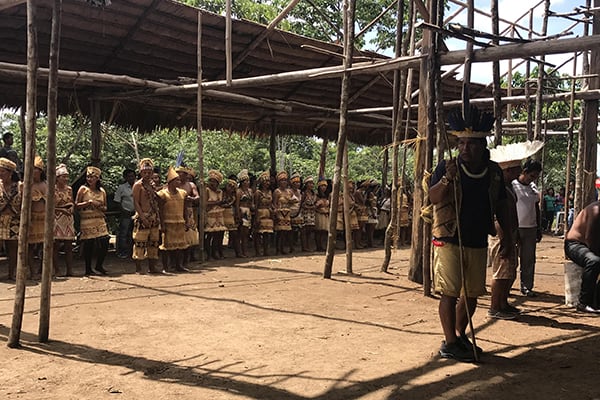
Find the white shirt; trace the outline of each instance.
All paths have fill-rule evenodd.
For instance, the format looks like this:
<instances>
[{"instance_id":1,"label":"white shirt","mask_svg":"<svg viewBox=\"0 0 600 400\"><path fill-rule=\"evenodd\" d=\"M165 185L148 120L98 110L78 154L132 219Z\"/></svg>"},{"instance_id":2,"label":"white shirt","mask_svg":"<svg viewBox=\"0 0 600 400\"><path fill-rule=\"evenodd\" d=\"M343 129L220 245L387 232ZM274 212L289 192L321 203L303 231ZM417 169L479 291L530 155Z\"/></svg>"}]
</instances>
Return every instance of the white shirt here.
<instances>
[{"instance_id":1,"label":"white shirt","mask_svg":"<svg viewBox=\"0 0 600 400\"><path fill-rule=\"evenodd\" d=\"M131 212L135 212L135 208L133 200L132 186L127 182L120 185L115 193L114 197L114 201L120 203L123 210Z\"/></svg>"},{"instance_id":2,"label":"white shirt","mask_svg":"<svg viewBox=\"0 0 600 400\"><path fill-rule=\"evenodd\" d=\"M533 182L528 185L525 185L519 182L518 179L512 180L512 186L517 199L516 203L519 226L519 228L537 228L538 226L536 211L536 205L539 201L539 192L536 186Z\"/></svg>"}]
</instances>

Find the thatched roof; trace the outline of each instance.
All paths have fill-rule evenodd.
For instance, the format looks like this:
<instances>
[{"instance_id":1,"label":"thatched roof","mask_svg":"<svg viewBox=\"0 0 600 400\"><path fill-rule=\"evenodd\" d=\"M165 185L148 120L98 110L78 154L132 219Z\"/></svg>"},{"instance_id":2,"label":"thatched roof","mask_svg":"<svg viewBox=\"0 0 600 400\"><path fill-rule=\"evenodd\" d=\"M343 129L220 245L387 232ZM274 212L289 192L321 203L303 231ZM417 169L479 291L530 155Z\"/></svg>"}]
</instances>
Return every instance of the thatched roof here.
<instances>
[{"instance_id":1,"label":"thatched roof","mask_svg":"<svg viewBox=\"0 0 600 400\"><path fill-rule=\"evenodd\" d=\"M82 71L120 75L157 82L181 84L195 82L197 74L196 55L198 9L168 0L113 0L108 7L95 7L81 0L64 0L60 57L60 70ZM268 134L275 128L278 134L315 135L332 139L337 137L340 94L340 77L333 78L218 90L249 96L260 101L251 103L208 93L203 100L203 127L235 130L259 135ZM194 127L196 123L195 91L176 95L147 95L152 89L134 84L61 75L59 96L59 112L63 114L79 111L90 114L90 97L99 100L103 120L146 131L159 127ZM339 45L318 41L286 32L275 30L243 59L233 71L233 79L340 65L342 49ZM26 64L26 3L19 0L0 1L0 63ZM225 17L202 11L202 66L204 82L225 78ZM374 108L392 106L391 72L376 74L364 74L352 76L350 109ZM365 144L381 144L389 141L391 121L389 112L373 112L368 114L351 114L348 127L350 141ZM0 67L0 105L21 106L25 101L25 72ZM37 0L37 17L40 67L47 67L49 50L53 0ZM234 60L267 28L257 23L235 20L232 29ZM460 98L460 82L448 77L443 84L445 100ZM42 110L46 107L46 77L40 79L38 105ZM385 59L380 55L369 51L357 55L357 61ZM480 94L489 98L489 92Z\"/></svg>"}]
</instances>

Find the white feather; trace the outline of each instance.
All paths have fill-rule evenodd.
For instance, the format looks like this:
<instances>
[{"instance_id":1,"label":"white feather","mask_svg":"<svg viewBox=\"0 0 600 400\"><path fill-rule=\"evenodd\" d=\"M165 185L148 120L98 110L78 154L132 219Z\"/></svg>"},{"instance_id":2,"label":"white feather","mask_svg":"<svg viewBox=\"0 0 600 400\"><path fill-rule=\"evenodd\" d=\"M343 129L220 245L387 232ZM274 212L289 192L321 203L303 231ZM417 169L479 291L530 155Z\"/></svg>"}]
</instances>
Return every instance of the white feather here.
<instances>
[{"instance_id":1,"label":"white feather","mask_svg":"<svg viewBox=\"0 0 600 400\"><path fill-rule=\"evenodd\" d=\"M544 146L543 142L536 140L532 141L528 141L497 146L496 148L490 149L490 159L498 163L504 163L512 161L523 160L532 156L540 150Z\"/></svg>"}]
</instances>

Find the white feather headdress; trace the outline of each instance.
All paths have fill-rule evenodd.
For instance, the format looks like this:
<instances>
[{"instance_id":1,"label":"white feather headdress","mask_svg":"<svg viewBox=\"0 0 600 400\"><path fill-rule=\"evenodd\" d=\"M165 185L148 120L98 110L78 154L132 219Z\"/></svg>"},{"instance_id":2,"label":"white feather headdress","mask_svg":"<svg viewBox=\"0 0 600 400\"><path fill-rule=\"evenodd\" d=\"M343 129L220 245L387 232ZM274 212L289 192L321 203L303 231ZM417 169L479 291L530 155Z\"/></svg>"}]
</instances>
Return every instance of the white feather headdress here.
<instances>
[{"instance_id":1,"label":"white feather headdress","mask_svg":"<svg viewBox=\"0 0 600 400\"><path fill-rule=\"evenodd\" d=\"M544 146L543 142L536 140L532 141L528 141L497 146L496 148L490 149L490 159L496 162L504 169L521 165L521 161L532 156L540 150Z\"/></svg>"}]
</instances>

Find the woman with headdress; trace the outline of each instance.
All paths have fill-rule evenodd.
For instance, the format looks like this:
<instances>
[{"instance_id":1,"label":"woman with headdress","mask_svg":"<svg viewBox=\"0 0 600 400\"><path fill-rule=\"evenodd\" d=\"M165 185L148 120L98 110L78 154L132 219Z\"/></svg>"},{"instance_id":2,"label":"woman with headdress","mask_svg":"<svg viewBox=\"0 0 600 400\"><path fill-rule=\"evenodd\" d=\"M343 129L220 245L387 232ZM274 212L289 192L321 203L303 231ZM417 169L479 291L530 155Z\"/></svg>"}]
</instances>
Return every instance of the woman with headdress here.
<instances>
[{"instance_id":1,"label":"woman with headdress","mask_svg":"<svg viewBox=\"0 0 600 400\"><path fill-rule=\"evenodd\" d=\"M234 249L236 257L242 257L240 245L240 239L238 230L239 220L239 207L237 207L237 196L236 191L237 185L237 181L233 179L227 179L223 193L222 208L223 206L224 223L228 231L228 237L229 243Z\"/></svg>"},{"instance_id":2,"label":"woman with headdress","mask_svg":"<svg viewBox=\"0 0 600 400\"><path fill-rule=\"evenodd\" d=\"M16 277L17 256L21 206L22 196L22 183L20 183L16 172L17 164L6 158L0 156L0 240L4 241L8 262L8 279L14 281Z\"/></svg>"},{"instance_id":3,"label":"woman with headdress","mask_svg":"<svg viewBox=\"0 0 600 400\"><path fill-rule=\"evenodd\" d=\"M69 173L65 164L61 164L56 167L55 204L54 244L53 258L54 270L58 269L58 257L61 246L65 256L66 271L65 276L73 276L72 263L73 263L72 248L72 244L76 237L76 233L74 227L74 205L72 188L68 185L69 181Z\"/></svg>"},{"instance_id":4,"label":"woman with headdress","mask_svg":"<svg viewBox=\"0 0 600 400\"><path fill-rule=\"evenodd\" d=\"M359 226L357 236L362 242L362 238L363 232L366 232L366 227L368 220L368 215L367 192L369 188L370 179L366 179L358 184L358 188L354 192L354 205L353 209L356 214ZM358 248L363 247L359 242L354 245Z\"/></svg>"},{"instance_id":5,"label":"woman with headdress","mask_svg":"<svg viewBox=\"0 0 600 400\"><path fill-rule=\"evenodd\" d=\"M326 240L329 228L330 197L329 183L323 178L321 178L318 183L315 205L315 237L316 251L325 251L326 247Z\"/></svg>"},{"instance_id":6,"label":"woman with headdress","mask_svg":"<svg viewBox=\"0 0 600 400\"><path fill-rule=\"evenodd\" d=\"M378 223L375 230L383 230L387 229L390 221L391 201L391 191L389 186L381 187L381 190L378 202Z\"/></svg>"},{"instance_id":7,"label":"woman with headdress","mask_svg":"<svg viewBox=\"0 0 600 400\"><path fill-rule=\"evenodd\" d=\"M219 187L223 180L223 176L218 170L209 170L207 185L205 193L206 199L205 203L207 216L206 217L205 231L207 236L207 247L210 251L208 255L215 259L222 259L223 255L222 242L223 244L224 233L227 229L224 222L223 207L223 192Z\"/></svg>"},{"instance_id":8,"label":"woman with headdress","mask_svg":"<svg viewBox=\"0 0 600 400\"><path fill-rule=\"evenodd\" d=\"M399 215L400 219L399 223L400 233L400 244L402 245L406 244L410 242L411 217L412 201L412 197L410 194L409 187L404 187L401 194L401 203L399 206Z\"/></svg>"},{"instance_id":9,"label":"woman with headdress","mask_svg":"<svg viewBox=\"0 0 600 400\"><path fill-rule=\"evenodd\" d=\"M316 216L315 218L315 206L317 199L314 189L314 179L310 176L304 180L304 190L302 196L302 202L301 202L303 222L303 229L301 230L303 247L301 251L310 251L309 241L309 237L312 233L314 236Z\"/></svg>"},{"instance_id":10,"label":"woman with headdress","mask_svg":"<svg viewBox=\"0 0 600 400\"><path fill-rule=\"evenodd\" d=\"M95 273L91 267L92 259L95 252L96 256L96 266L95 271L106 276L107 272L102 265L108 251L109 234L105 218L105 214L107 207L106 193L100 184L101 171L98 167L88 166L86 172L86 182L79 189L76 196L76 207L80 215L80 238L83 243L83 250L85 262L85 275L94 275Z\"/></svg>"},{"instance_id":11,"label":"woman with headdress","mask_svg":"<svg viewBox=\"0 0 600 400\"><path fill-rule=\"evenodd\" d=\"M236 193L236 206L239 217L239 226L240 246L241 256L245 258L247 255L247 248L250 232L252 225L252 216L255 210L253 193L250 187L250 178L247 170L245 169L238 174L239 186Z\"/></svg>"},{"instance_id":12,"label":"woman with headdress","mask_svg":"<svg viewBox=\"0 0 600 400\"><path fill-rule=\"evenodd\" d=\"M376 197L375 193L375 189L377 184L374 180L369 180L369 184L365 192L365 198L366 212L368 217L367 221L365 225L365 230L368 248L373 247L374 243L374 234L375 228L378 222L377 195Z\"/></svg>"},{"instance_id":13,"label":"woman with headdress","mask_svg":"<svg viewBox=\"0 0 600 400\"><path fill-rule=\"evenodd\" d=\"M276 234L277 250L278 254L287 254L284 250L284 246L288 245L290 253L292 252L291 233L291 212L290 208L293 201L292 198L292 193L288 186L288 175L286 171L282 171L277 174L277 183L278 187L273 192L273 207L275 215L274 222L274 230Z\"/></svg>"},{"instance_id":14,"label":"woman with headdress","mask_svg":"<svg viewBox=\"0 0 600 400\"><path fill-rule=\"evenodd\" d=\"M199 205L200 197L194 180L195 176L195 172L192 168L181 166L175 169L175 170L179 175L181 182L179 188L185 190L187 194L185 202L185 207L186 239L188 243L188 247L183 253L183 265L186 266L189 260L195 260L194 251L199 244L199 236L197 224L197 210Z\"/></svg>"},{"instance_id":15,"label":"woman with headdress","mask_svg":"<svg viewBox=\"0 0 600 400\"><path fill-rule=\"evenodd\" d=\"M360 239L360 233L358 230L359 226L355 208L354 183L353 181L348 181L348 190L349 206L350 216L349 214L352 239L354 243L354 248L359 249L362 247L359 245ZM336 224L336 232L345 232L344 205L344 196L341 192L338 198L338 204ZM356 240L357 233L358 231L359 241Z\"/></svg>"},{"instance_id":16,"label":"woman with headdress","mask_svg":"<svg viewBox=\"0 0 600 400\"><path fill-rule=\"evenodd\" d=\"M185 200L187 196L187 192L180 188L180 178L177 172L170 166L167 173L167 185L157 193L159 200L159 209L162 238L162 242L159 248L162 252L163 270L169 271L169 261L173 262L175 271L182 272L189 272L183 265L183 251L187 249L188 243L185 235L186 231L185 210Z\"/></svg>"},{"instance_id":17,"label":"woman with headdress","mask_svg":"<svg viewBox=\"0 0 600 400\"><path fill-rule=\"evenodd\" d=\"M292 230L290 240L290 249L292 249L297 240L298 235L300 238L301 247L302 251L306 251L306 246L304 232L304 219L302 215L302 196L301 185L302 183L300 174L296 172L290 177L289 184L289 190L291 194L290 199L290 212L291 226Z\"/></svg>"},{"instance_id":18,"label":"woman with headdress","mask_svg":"<svg viewBox=\"0 0 600 400\"><path fill-rule=\"evenodd\" d=\"M267 256L269 246L270 236L273 232L273 210L272 193L270 189L270 176L268 171L264 171L258 178L258 187L255 192L254 203L256 207L256 216L254 224L254 235L255 255L260 257L260 250L261 244L263 249L263 256Z\"/></svg>"},{"instance_id":19,"label":"woman with headdress","mask_svg":"<svg viewBox=\"0 0 600 400\"><path fill-rule=\"evenodd\" d=\"M47 184L45 180L44 163L40 156L36 156L34 160L33 181L31 188L31 214L29 232L28 236L29 250L30 277L38 280L41 272L41 257L37 257L39 262L35 263L35 255L44 241L45 212L46 198L48 191Z\"/></svg>"}]
</instances>

